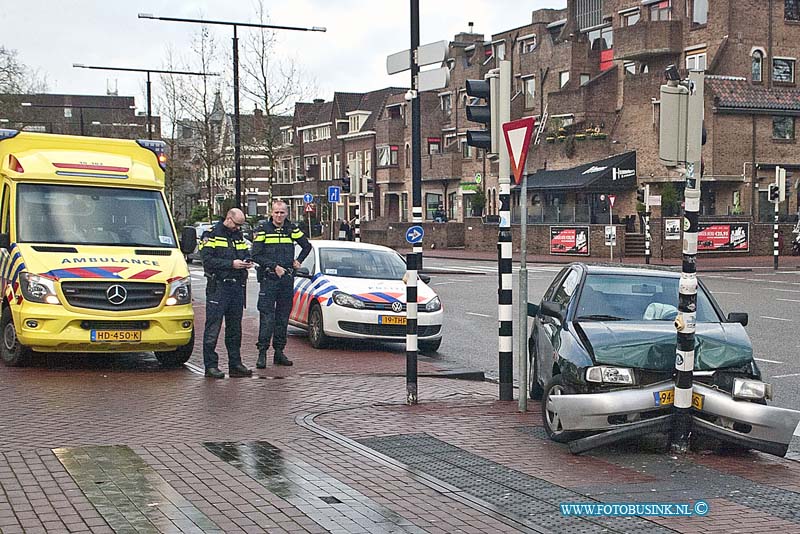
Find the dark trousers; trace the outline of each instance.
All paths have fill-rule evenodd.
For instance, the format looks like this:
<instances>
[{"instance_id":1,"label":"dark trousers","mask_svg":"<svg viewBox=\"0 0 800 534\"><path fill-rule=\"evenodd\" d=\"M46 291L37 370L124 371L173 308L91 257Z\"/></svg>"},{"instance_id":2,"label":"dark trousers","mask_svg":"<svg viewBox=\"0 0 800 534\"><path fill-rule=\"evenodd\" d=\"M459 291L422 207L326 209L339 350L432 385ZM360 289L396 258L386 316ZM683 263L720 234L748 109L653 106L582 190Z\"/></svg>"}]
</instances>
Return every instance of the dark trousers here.
<instances>
[{"instance_id":1,"label":"dark trousers","mask_svg":"<svg viewBox=\"0 0 800 534\"><path fill-rule=\"evenodd\" d=\"M219 282L209 281L206 294L206 313L203 343L203 355L205 368L218 367L219 358L216 351L216 347L223 320L225 321L225 344L228 354L228 360L229 368L242 364L240 349L241 345L242 331L241 326L244 302L243 289L239 282Z\"/></svg>"},{"instance_id":2,"label":"dark trousers","mask_svg":"<svg viewBox=\"0 0 800 534\"><path fill-rule=\"evenodd\" d=\"M287 274L280 278L274 275L266 277L260 281L260 289L257 307L260 316L258 341L257 346L260 350L267 350L272 339L272 345L276 352L282 352L286 345L287 335L288 319L291 311L294 291L293 286L293 277Z\"/></svg>"}]
</instances>

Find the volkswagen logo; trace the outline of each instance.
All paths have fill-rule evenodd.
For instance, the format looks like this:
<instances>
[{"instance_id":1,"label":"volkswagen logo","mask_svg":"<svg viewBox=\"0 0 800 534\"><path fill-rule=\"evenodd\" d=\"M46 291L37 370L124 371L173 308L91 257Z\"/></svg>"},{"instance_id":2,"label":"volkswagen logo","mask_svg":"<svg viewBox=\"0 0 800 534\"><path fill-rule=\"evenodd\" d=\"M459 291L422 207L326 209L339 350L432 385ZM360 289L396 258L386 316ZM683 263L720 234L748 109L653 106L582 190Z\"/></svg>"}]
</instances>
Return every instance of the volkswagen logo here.
<instances>
[{"instance_id":1,"label":"volkswagen logo","mask_svg":"<svg viewBox=\"0 0 800 534\"><path fill-rule=\"evenodd\" d=\"M109 287L106 291L106 296L108 301L112 304L117 305L121 305L126 301L127 297L127 291L122 285L116 284Z\"/></svg>"},{"instance_id":2,"label":"volkswagen logo","mask_svg":"<svg viewBox=\"0 0 800 534\"><path fill-rule=\"evenodd\" d=\"M400 313L402 310L403 306L401 302L397 301L396 301L391 304L391 308L393 312Z\"/></svg>"}]
</instances>

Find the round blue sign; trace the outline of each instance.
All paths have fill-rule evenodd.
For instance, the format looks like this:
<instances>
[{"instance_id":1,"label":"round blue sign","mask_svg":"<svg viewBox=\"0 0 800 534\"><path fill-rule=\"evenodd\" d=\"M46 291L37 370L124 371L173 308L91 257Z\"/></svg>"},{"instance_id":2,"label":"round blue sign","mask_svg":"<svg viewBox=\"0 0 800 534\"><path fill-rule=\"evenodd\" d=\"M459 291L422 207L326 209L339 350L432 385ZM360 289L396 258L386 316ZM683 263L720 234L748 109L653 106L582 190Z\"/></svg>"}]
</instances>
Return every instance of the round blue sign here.
<instances>
[{"instance_id":1,"label":"round blue sign","mask_svg":"<svg viewBox=\"0 0 800 534\"><path fill-rule=\"evenodd\" d=\"M313 202L313 195L309 193L305 193L303 197L303 199L305 203L309 203Z\"/></svg>"},{"instance_id":2,"label":"round blue sign","mask_svg":"<svg viewBox=\"0 0 800 534\"><path fill-rule=\"evenodd\" d=\"M406 233L406 238L407 242L413 244L421 242L424 235L424 230L422 226L416 225L409 228Z\"/></svg>"}]
</instances>

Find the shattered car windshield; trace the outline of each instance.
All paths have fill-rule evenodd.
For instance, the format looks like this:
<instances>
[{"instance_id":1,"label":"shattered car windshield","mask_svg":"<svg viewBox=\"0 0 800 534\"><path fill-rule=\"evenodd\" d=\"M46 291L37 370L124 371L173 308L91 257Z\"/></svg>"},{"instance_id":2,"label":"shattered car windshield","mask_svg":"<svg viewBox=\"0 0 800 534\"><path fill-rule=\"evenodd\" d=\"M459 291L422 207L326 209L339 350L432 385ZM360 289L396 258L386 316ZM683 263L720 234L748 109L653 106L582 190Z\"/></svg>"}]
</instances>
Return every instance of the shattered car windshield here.
<instances>
[{"instance_id":1,"label":"shattered car windshield","mask_svg":"<svg viewBox=\"0 0 800 534\"><path fill-rule=\"evenodd\" d=\"M618 274L588 274L577 304L576 320L611 321L615 320L636 321L673 321L678 314L678 289L679 279L674 277L645 276ZM713 307L703 288L698 286L697 301L697 322L720 322L720 318Z\"/></svg>"}]
</instances>

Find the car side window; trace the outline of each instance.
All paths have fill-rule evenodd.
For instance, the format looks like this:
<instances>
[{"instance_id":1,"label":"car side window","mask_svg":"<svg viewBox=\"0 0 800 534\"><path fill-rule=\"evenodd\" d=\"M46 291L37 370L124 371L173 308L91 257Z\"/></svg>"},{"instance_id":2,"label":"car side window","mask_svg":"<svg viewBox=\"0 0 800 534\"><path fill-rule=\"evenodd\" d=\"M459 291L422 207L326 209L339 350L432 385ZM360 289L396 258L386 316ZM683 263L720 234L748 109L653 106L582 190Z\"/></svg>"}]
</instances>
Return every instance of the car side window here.
<instances>
[{"instance_id":1,"label":"car side window","mask_svg":"<svg viewBox=\"0 0 800 534\"><path fill-rule=\"evenodd\" d=\"M566 276L554 294L552 300L566 307L567 307L570 301L575 294L580 276L577 270L572 269Z\"/></svg>"},{"instance_id":2,"label":"car side window","mask_svg":"<svg viewBox=\"0 0 800 534\"><path fill-rule=\"evenodd\" d=\"M308 273L312 274L314 273L315 259L315 255L316 251L312 248L311 252L309 254L301 264L301 267L307 269ZM299 254L302 249L299 245L295 244L295 257Z\"/></svg>"},{"instance_id":3,"label":"car side window","mask_svg":"<svg viewBox=\"0 0 800 534\"><path fill-rule=\"evenodd\" d=\"M543 296L543 300L547 301L551 301L556 291L560 286L563 279L568 268L564 268L559 272L553 280Z\"/></svg>"}]
</instances>

